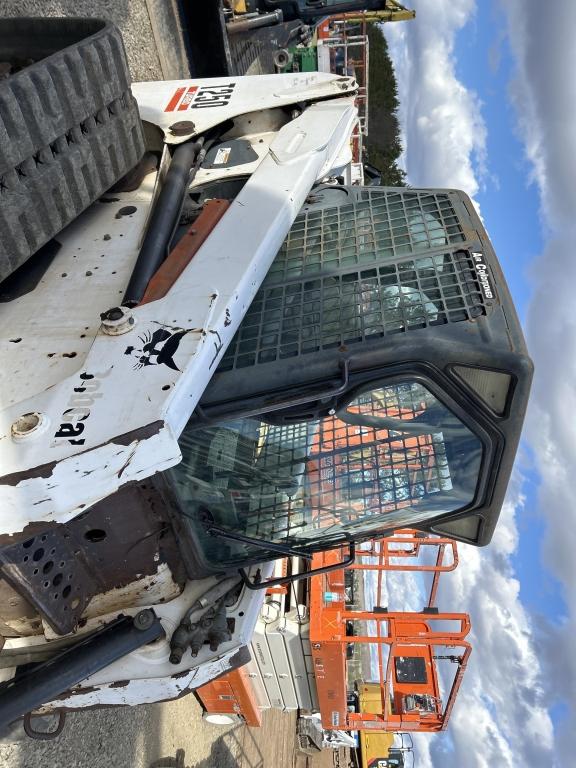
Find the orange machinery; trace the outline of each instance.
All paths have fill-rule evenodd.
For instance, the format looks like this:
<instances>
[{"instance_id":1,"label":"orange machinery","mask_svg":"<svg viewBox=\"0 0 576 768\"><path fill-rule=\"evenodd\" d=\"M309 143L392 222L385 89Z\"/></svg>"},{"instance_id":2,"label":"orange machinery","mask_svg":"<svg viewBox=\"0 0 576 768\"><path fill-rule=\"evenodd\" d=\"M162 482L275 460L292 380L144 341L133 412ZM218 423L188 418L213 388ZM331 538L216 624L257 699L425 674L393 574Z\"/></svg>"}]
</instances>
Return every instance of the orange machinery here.
<instances>
[{"instance_id":1,"label":"orange machinery","mask_svg":"<svg viewBox=\"0 0 576 768\"><path fill-rule=\"evenodd\" d=\"M387 614L377 610L377 628L381 628L384 621L391 620L388 634L380 632L380 637L344 637L345 622L353 612L353 622L365 620L368 614L345 610L345 573L339 570L326 575L313 577L311 581L311 639L315 668L318 692L324 694L329 707L323 706L324 721L343 723L348 681L346 677L346 647L349 642L387 642L392 652L386 678L395 698L392 710L401 712L403 695L426 694L440 701L433 648L445 640L454 645L468 633L469 619L459 614ZM440 573L455 570L458 564L457 546L454 541L424 535L412 529L401 529L393 536L371 542L365 549L357 550L357 563L346 570L378 570L376 595L380 594L383 571L398 571L432 573L433 579L428 601L428 610L434 605ZM244 668L232 672L200 688L197 692L207 713L211 714L240 715L248 725L257 726L261 724L261 714L249 672ZM452 633L431 633L430 623L451 617L465 620L459 638ZM375 688L379 699L386 698L379 685L364 682L359 693L359 701L370 701L370 712L385 711L384 707L375 706ZM399 718L389 711L387 728L378 718L368 727L395 730L401 727L397 721L406 722L408 717ZM459 684L458 679L440 719L445 727ZM466 658L458 657L459 677L463 674L469 650L468 643L460 644ZM421 560L422 552L437 547L435 562L429 565ZM411 671L396 669L395 657L418 660L404 663ZM337 562L338 556L335 551L319 556L326 562ZM338 681L338 694L327 686L329 676ZM414 677L419 669L421 677L425 668L427 683L416 683ZM425 730L435 730L429 713L424 719ZM419 718L412 713L411 730L418 730ZM331 704L338 699L342 705L336 710ZM268 592L286 591L281 587ZM334 665L338 673L333 675L331 670ZM325 598L328 593L330 597L328 605ZM379 659L383 658L380 646Z\"/></svg>"},{"instance_id":2,"label":"orange machinery","mask_svg":"<svg viewBox=\"0 0 576 768\"><path fill-rule=\"evenodd\" d=\"M372 611L347 609L342 591L343 571L334 571L312 580L310 592L310 639L322 724L325 729L352 730L419 731L436 732L446 728L472 647L465 639L470 630L469 615L457 613L439 613L432 607L420 613L388 612L387 608L373 607ZM380 712L350 711L348 704L350 682L348 674L347 649L351 646L362 646L364 653L362 684L376 676L381 703ZM447 699L442 702L437 662L442 659L455 662L457 667ZM331 551L314 555L313 568L337 563L338 555ZM386 570L386 565L382 563L368 566L377 571ZM438 648L450 649L449 653L437 654ZM385 663L384 656L386 648L389 652Z\"/></svg>"},{"instance_id":3,"label":"orange machinery","mask_svg":"<svg viewBox=\"0 0 576 768\"><path fill-rule=\"evenodd\" d=\"M414 529L400 529L392 536L377 540L373 540L367 548L356 550L356 564L349 566L349 570L374 570L375 565L365 562L366 558L377 559L378 572L377 581L377 594L381 593L383 571L394 571L432 573L433 577L428 600L427 607L431 609L435 605L440 574L455 570L459 563L457 543L449 539L425 534ZM420 559L426 549L433 547L437 548L435 563L428 565Z\"/></svg>"},{"instance_id":4,"label":"orange machinery","mask_svg":"<svg viewBox=\"0 0 576 768\"><path fill-rule=\"evenodd\" d=\"M217 679L203 686L196 691L207 714L212 715L220 715L241 716L247 725L257 727L262 724L262 716L247 669L243 667L231 671Z\"/></svg>"}]
</instances>

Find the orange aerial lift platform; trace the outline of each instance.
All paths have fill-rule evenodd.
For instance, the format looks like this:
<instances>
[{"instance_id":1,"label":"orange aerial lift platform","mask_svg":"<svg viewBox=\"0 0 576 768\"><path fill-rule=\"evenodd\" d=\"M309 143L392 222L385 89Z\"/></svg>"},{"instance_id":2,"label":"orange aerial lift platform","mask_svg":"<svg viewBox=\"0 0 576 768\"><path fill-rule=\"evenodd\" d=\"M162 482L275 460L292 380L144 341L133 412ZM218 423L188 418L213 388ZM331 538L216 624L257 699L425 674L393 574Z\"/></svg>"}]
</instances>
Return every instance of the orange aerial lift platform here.
<instances>
[{"instance_id":1,"label":"orange aerial lift platform","mask_svg":"<svg viewBox=\"0 0 576 768\"><path fill-rule=\"evenodd\" d=\"M378 575L377 595L381 593L383 573L389 571L432 573L433 578L429 593L427 607L433 607L436 600L440 574L455 570L459 562L457 543L447 538L425 534L414 529L400 529L392 536L371 541L369 545L356 550L355 564L348 566L348 570L374 570L374 564L366 561L377 559ZM434 563L429 563L423 558L424 550L436 549L436 559Z\"/></svg>"},{"instance_id":2,"label":"orange aerial lift platform","mask_svg":"<svg viewBox=\"0 0 576 768\"><path fill-rule=\"evenodd\" d=\"M310 640L323 729L359 731L373 729L392 731L440 731L446 728L472 647L466 639L470 629L469 615L460 613L438 613L437 609L428 607L421 613L389 612L386 608L374 606L372 610L350 610L340 589L344 579L342 571L334 571L312 580L310 592ZM351 646L356 657L360 651L361 672L357 687L369 683L371 692L375 682L381 702L381 712L363 712L349 705L351 681L349 671ZM457 666L448 695L443 702L437 663L440 659L454 662ZM314 555L314 567L329 565L336 561L337 555L330 551ZM382 564L371 564L373 570L382 570ZM440 654L438 649L449 649Z\"/></svg>"},{"instance_id":3,"label":"orange aerial lift platform","mask_svg":"<svg viewBox=\"0 0 576 768\"><path fill-rule=\"evenodd\" d=\"M450 540L423 535L412 529L400 529L394 536L370 542L356 552L356 564L311 579L306 599L306 617L301 626L306 665L312 673L313 692L325 729L360 730L360 742L364 732L410 730L437 731L446 727L470 652L466 639L470 626L467 614L438 613L434 607L439 575L455 569L459 562L456 544ZM281 706L265 693L270 684L270 668L259 670L258 659L261 648L253 648L253 660L249 665L199 689L198 693L210 722L229 722L240 717L249 725L259 726L262 709ZM378 606L366 611L366 595L355 594L353 573L376 570L376 595L380 596L384 571L395 571L431 573L433 577L426 608L419 614L390 612ZM437 666L440 660L457 662L457 671L444 706ZM293 585L288 591L270 590L266 600L276 605L289 600ZM314 566L337 563L340 559L336 551L315 556ZM439 654L441 646L460 649ZM353 657L365 659L355 670ZM349 712L350 700L356 701L355 712ZM300 710L307 710L307 705L299 702ZM290 659L293 670L298 666ZM364 610L351 610L360 605Z\"/></svg>"}]
</instances>

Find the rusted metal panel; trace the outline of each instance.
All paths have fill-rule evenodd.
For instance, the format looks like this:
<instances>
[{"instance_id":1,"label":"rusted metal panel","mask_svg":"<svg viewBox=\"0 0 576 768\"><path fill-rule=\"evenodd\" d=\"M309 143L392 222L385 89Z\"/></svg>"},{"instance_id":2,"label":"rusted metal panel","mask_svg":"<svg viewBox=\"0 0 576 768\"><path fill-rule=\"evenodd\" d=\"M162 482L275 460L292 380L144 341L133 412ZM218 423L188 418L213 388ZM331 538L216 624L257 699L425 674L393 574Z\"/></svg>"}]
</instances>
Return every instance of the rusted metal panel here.
<instances>
[{"instance_id":1,"label":"rusted metal panel","mask_svg":"<svg viewBox=\"0 0 576 768\"><path fill-rule=\"evenodd\" d=\"M161 563L168 563L175 579L183 583L185 576L182 570L177 542L166 514L166 503L159 490L151 484L125 486L115 494L96 504L83 514L66 524L51 524L32 534L25 532L0 549L0 574L37 610L56 633L63 634L73 631L81 619L83 611L94 596L125 587L157 573ZM134 589L127 589L123 600L127 606L133 605ZM122 597L117 593L117 604Z\"/></svg>"}]
</instances>

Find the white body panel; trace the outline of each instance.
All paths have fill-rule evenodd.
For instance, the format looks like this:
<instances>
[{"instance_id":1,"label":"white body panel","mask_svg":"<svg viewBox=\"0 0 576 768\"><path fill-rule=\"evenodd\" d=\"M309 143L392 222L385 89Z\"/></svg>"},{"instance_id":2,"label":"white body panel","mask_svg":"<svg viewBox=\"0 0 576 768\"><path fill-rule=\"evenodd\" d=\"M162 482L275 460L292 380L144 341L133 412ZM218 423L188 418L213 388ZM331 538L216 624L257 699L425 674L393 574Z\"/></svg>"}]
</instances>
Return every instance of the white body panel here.
<instances>
[{"instance_id":1,"label":"white body panel","mask_svg":"<svg viewBox=\"0 0 576 768\"><path fill-rule=\"evenodd\" d=\"M16 474L17 481L0 485L1 528L5 532L18 532L35 519L64 522L129 481L141 479L176 464L182 458L176 441L265 275L272 260L315 180L325 177L344 150L356 113L350 98L316 103L279 131L269 151L220 222L166 297L134 309L135 327L123 336L108 336L99 331L99 314L120 300L126 281L117 279L119 268L127 279L137 252L147 207L138 199L143 209L123 234L124 258L95 273L102 262L103 234L108 234L119 208L135 202L127 193L118 204L96 204L62 235L63 247L42 282L42 294L37 291L0 307L0 318L4 332L2 355L11 361L16 337L22 360L34 361L37 382L43 382L45 372L58 365L48 387L31 395L25 386L21 397L18 385L31 377L9 364L0 376L0 465L4 474ZM157 328L185 331L175 361L178 371L161 364L138 367L126 349L140 347ZM23 413L42 413L46 426L18 443L11 436L11 426ZM90 375L94 390L79 408L74 390L83 383L79 375ZM73 427L82 426L81 436L57 437L71 412ZM54 311L41 321L29 302L49 301ZM120 441L116 438L153 424L152 433L143 440L137 433ZM69 320L65 311L73 296L83 297ZM25 477L30 468L47 467L32 474L42 476ZM37 339L49 320L47 338ZM83 260L74 259L80 249Z\"/></svg>"},{"instance_id":2,"label":"white body panel","mask_svg":"<svg viewBox=\"0 0 576 768\"><path fill-rule=\"evenodd\" d=\"M132 90L139 104L141 116L145 120L159 126L165 132L165 141L176 144L180 143L238 115L309 101L352 93L358 88L354 78L337 76L331 73L310 72L250 77L235 77L174 81L133 83ZM190 130L184 135L175 135L170 129L174 124L185 121L190 124Z\"/></svg>"},{"instance_id":3,"label":"white body panel","mask_svg":"<svg viewBox=\"0 0 576 768\"><path fill-rule=\"evenodd\" d=\"M96 683L95 688L88 690L85 685L78 688L69 696L48 704L41 711L57 710L64 708L75 709L96 706L113 706L124 705L135 706L141 704L158 702L176 698L207 683L234 668L234 656L238 653L236 649L211 659L181 675L173 673L166 675L160 674L156 677L137 678L129 680L123 687L117 687L107 684Z\"/></svg>"},{"instance_id":4,"label":"white body panel","mask_svg":"<svg viewBox=\"0 0 576 768\"><path fill-rule=\"evenodd\" d=\"M319 71L325 73L329 73L331 69L330 54L330 50L329 46L325 45L320 39L317 46L317 65Z\"/></svg>"},{"instance_id":5,"label":"white body panel","mask_svg":"<svg viewBox=\"0 0 576 768\"><path fill-rule=\"evenodd\" d=\"M269 706L274 709L289 710L299 709L311 711L318 709L318 703L309 638L309 620L305 606L301 605L285 614L284 609L285 597L278 599L274 596L270 596L262 607L261 615L257 622L252 642L252 655L258 666L260 677L269 699ZM253 679L255 692L260 682L256 675Z\"/></svg>"},{"instance_id":6,"label":"white body panel","mask_svg":"<svg viewBox=\"0 0 576 768\"><path fill-rule=\"evenodd\" d=\"M311 710L313 706L301 634L302 623L307 622L305 606L300 606L280 620L279 631L283 638L286 653L298 700L299 709Z\"/></svg>"},{"instance_id":7,"label":"white body panel","mask_svg":"<svg viewBox=\"0 0 576 768\"><path fill-rule=\"evenodd\" d=\"M254 693L259 709L264 710L271 708L270 700L257 663L253 657L249 663L244 668L251 682Z\"/></svg>"},{"instance_id":8,"label":"white body panel","mask_svg":"<svg viewBox=\"0 0 576 768\"><path fill-rule=\"evenodd\" d=\"M284 709L284 703L278 680L275 671L274 661L267 642L266 633L266 623L273 619L271 618L267 619L260 617L256 623L251 644L253 657L256 661L272 708L279 709ZM269 611L269 616L278 615L278 608L272 615Z\"/></svg>"},{"instance_id":9,"label":"white body panel","mask_svg":"<svg viewBox=\"0 0 576 768\"><path fill-rule=\"evenodd\" d=\"M30 524L65 523L131 481L140 481L181 461L177 440L314 183L341 172L350 159L349 138L358 115L353 103L354 79L314 73L205 81L137 84L133 87L143 118L159 126L169 144L181 142L231 118L236 118L231 137L245 136L256 149L257 158L244 166L199 173L195 184L241 174L250 178L166 297L133 309L134 327L125 334L112 336L102 332L100 314L120 303L136 260L162 173L150 173L136 192L116 193L97 202L56 238L61 246L39 282L30 292L0 307L0 534L18 534ZM278 607L267 607L267 620L258 617L265 593L244 590L237 604L227 609L227 617L236 619L234 637L213 653L205 645L194 660L188 649L179 665L169 664L169 640L189 606L214 583L211 579L187 583L181 594L168 571L145 593L152 580L94 597L85 614L85 632L116 617L120 597L124 614L135 614L144 607L152 607L166 630L166 638L130 654L81 683L68 697L49 704L47 708L141 703L169 699L200 686L230 668L239 649L252 639L260 706L285 706L266 639L266 621L280 621ZM142 348L158 328L182 334L171 365L142 363ZM7 639L7 649L44 644L57 635L44 623L44 635ZM39 427L22 439L12 429L17 420L29 412L41 415ZM310 105L294 118L280 108L301 103ZM194 124L192 130L176 136L170 126L187 121ZM272 641L287 655L280 633ZM251 120L261 133L251 135ZM126 594L135 597L127 609Z\"/></svg>"},{"instance_id":10,"label":"white body panel","mask_svg":"<svg viewBox=\"0 0 576 768\"><path fill-rule=\"evenodd\" d=\"M236 604L227 609L227 618L235 620L235 631L231 641L221 644L217 652L212 652L207 645L203 646L195 659L187 649L179 665L169 663L170 649L170 639L187 609L217 581L213 579L188 582L183 592L170 602L144 605L121 611L125 615L134 615L145 607L152 607L159 618L167 636L127 655L88 678L75 688L70 696L47 705L46 708L78 707L96 704L137 704L145 702L159 701L198 687L231 668L230 663L240 648L249 645L261 610L264 593L259 591L243 590ZM38 636L25 638L7 638L5 649L23 648L45 644L44 638ZM111 613L88 620L80 633L86 633L113 620L118 613ZM267 563L264 569L266 577L270 574L272 565ZM115 686L118 681L130 681L127 685ZM48 630L47 636L57 639L55 635ZM169 690L177 691L171 696L167 694ZM89 694L82 692L90 688Z\"/></svg>"},{"instance_id":11,"label":"white body panel","mask_svg":"<svg viewBox=\"0 0 576 768\"><path fill-rule=\"evenodd\" d=\"M299 708L299 703L295 688L295 683L289 663L283 636L280 626L284 619L280 618L270 624L266 624L265 637L272 657L274 662L274 669L283 700L284 709L289 710L293 710Z\"/></svg>"}]
</instances>

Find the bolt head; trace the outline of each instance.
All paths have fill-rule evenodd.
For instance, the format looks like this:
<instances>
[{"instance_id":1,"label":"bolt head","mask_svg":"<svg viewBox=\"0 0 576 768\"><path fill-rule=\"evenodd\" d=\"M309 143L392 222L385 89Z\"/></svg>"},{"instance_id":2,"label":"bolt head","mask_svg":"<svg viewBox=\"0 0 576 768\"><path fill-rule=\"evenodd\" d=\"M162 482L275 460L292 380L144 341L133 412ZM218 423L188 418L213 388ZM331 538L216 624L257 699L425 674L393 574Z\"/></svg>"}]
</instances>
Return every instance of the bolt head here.
<instances>
[{"instance_id":1,"label":"bolt head","mask_svg":"<svg viewBox=\"0 0 576 768\"><path fill-rule=\"evenodd\" d=\"M146 630L150 628L153 624L155 620L155 616L154 612L150 609L146 609L141 611L134 617L133 622L136 629L142 630Z\"/></svg>"},{"instance_id":2,"label":"bolt head","mask_svg":"<svg viewBox=\"0 0 576 768\"><path fill-rule=\"evenodd\" d=\"M135 326L135 320L130 309L126 307L114 307L101 314L101 328L102 332L108 335L121 335L130 331Z\"/></svg>"},{"instance_id":3,"label":"bolt head","mask_svg":"<svg viewBox=\"0 0 576 768\"><path fill-rule=\"evenodd\" d=\"M124 315L122 308L118 307L115 307L102 314L101 317L102 320L116 321L122 319Z\"/></svg>"},{"instance_id":4,"label":"bolt head","mask_svg":"<svg viewBox=\"0 0 576 768\"><path fill-rule=\"evenodd\" d=\"M190 121L179 121L172 124L169 128L170 133L175 136L184 136L192 134L195 130L195 126L194 122Z\"/></svg>"}]
</instances>

